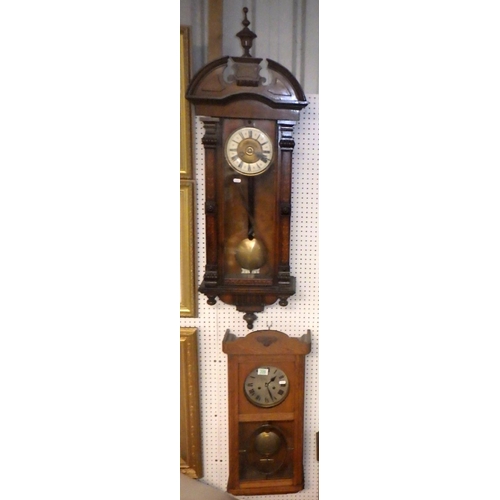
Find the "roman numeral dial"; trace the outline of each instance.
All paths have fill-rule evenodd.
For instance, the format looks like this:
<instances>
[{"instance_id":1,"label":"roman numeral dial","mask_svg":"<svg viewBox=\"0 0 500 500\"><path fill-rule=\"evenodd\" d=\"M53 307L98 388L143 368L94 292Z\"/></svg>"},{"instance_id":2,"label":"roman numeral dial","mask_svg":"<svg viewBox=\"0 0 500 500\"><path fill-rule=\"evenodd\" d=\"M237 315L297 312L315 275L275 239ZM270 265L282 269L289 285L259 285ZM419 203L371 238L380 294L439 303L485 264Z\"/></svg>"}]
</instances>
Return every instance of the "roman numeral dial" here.
<instances>
[{"instance_id":1,"label":"roman numeral dial","mask_svg":"<svg viewBox=\"0 0 500 500\"><path fill-rule=\"evenodd\" d=\"M228 163L235 171L244 175L251 176L259 175L267 170L272 163L273 155L273 147L271 139L266 133L259 129L254 127L243 127L233 132L226 141L225 148L225 156Z\"/></svg>"},{"instance_id":2,"label":"roman numeral dial","mask_svg":"<svg viewBox=\"0 0 500 500\"><path fill-rule=\"evenodd\" d=\"M284 400L288 394L289 390L289 380L285 373L279 368L272 366L262 366L253 370L246 378L244 384L244 391L247 398L252 404L261 407L271 407L276 406Z\"/></svg>"}]
</instances>

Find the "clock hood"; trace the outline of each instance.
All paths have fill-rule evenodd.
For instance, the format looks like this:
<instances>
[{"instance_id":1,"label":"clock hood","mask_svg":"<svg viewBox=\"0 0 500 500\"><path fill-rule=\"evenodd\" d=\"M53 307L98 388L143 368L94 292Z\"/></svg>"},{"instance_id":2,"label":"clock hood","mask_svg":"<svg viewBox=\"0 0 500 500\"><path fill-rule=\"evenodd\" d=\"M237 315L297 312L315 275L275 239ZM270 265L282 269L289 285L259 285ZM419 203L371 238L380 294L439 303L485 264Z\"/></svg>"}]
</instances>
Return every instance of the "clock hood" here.
<instances>
[{"instance_id":1,"label":"clock hood","mask_svg":"<svg viewBox=\"0 0 500 500\"><path fill-rule=\"evenodd\" d=\"M265 60L253 58L233 58L226 56L210 63L203 67L192 79L187 89L186 98L194 104L206 104L223 103L236 100L249 100L253 99L263 102L272 108L276 108L300 110L308 104L306 97L298 81L287 69L278 63L269 59Z\"/></svg>"}]
</instances>

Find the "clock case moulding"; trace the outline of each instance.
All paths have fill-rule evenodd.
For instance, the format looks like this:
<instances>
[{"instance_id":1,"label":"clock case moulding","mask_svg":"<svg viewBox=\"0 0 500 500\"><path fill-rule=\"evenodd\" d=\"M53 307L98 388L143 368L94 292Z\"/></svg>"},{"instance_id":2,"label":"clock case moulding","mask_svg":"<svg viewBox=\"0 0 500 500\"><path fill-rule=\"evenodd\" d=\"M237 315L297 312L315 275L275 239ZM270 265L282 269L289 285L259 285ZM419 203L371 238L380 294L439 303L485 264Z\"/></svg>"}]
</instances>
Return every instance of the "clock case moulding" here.
<instances>
[{"instance_id":1,"label":"clock case moulding","mask_svg":"<svg viewBox=\"0 0 500 500\"><path fill-rule=\"evenodd\" d=\"M293 135L294 126L300 118L300 112L308 103L300 84L290 71L275 61L252 57L250 53L252 41L256 36L248 27L245 8L244 28L238 33L244 52L241 57L223 57L209 63L198 71L191 80L186 91L186 97L194 107L194 111L204 125L205 186L206 260L203 280L198 289L200 293L205 294L209 305L215 305L217 296L224 303L236 306L237 310L243 312L248 328L252 329L258 313L279 300L280 306L287 306L289 297L296 293L296 279L291 275L290 262L290 225L291 209L292 153L295 146ZM228 271L226 244L232 238L225 221L231 219L237 212L227 206L225 188L224 172L230 168L225 156L224 145L230 134L239 127L247 126L251 127L257 124L273 138L274 152L271 167L262 175L256 175L251 187L264 201L260 209L272 226L265 234L268 244L268 264L267 275L241 275L237 278L231 277ZM250 181L241 176L250 186Z\"/></svg>"},{"instance_id":2,"label":"clock case moulding","mask_svg":"<svg viewBox=\"0 0 500 500\"><path fill-rule=\"evenodd\" d=\"M228 404L230 409L228 434L229 448L229 472L227 491L235 495L255 495L296 493L304 488L303 453L305 366L305 356L311 352L311 330L297 339L277 330L260 330L252 332L243 337L238 337L227 330L222 343L223 352L228 355ZM288 394L279 404L271 407L260 406L247 397L244 387L249 376L260 367L274 367L287 375L289 384Z\"/></svg>"}]
</instances>

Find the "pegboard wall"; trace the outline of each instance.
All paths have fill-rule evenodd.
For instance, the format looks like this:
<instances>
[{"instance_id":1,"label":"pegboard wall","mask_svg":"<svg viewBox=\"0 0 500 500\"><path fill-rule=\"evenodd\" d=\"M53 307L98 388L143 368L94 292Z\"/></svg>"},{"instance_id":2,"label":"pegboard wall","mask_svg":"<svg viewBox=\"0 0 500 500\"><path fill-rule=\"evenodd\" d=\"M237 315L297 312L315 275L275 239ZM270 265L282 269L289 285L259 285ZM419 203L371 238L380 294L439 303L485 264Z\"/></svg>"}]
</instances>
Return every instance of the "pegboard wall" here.
<instances>
[{"instance_id":1,"label":"pegboard wall","mask_svg":"<svg viewBox=\"0 0 500 500\"><path fill-rule=\"evenodd\" d=\"M319 397L318 388L319 340L319 238L318 229L319 207L319 95L307 95L309 105L303 109L294 132L295 148L293 154L291 235L290 263L291 274L296 277L296 294L290 297L286 308L276 304L266 307L254 324L254 331L270 328L281 331L293 337L299 337L311 329L312 340L311 351L306 357L304 435L304 465L305 489L292 495L241 496L237 498L268 500L317 500L319 496L319 463L316 456L316 433L319 429ZM222 340L227 329L237 336L245 336L249 331L242 313L235 308L219 301L213 306L207 305L205 295L198 294L198 318L180 318L180 327L198 327L203 466L204 472L202 481L225 491L228 475L228 459L227 357L222 351ZM204 152L201 141L204 131L200 120L196 117L194 124L196 200L197 267L198 285L202 280L205 262L204 177Z\"/></svg>"}]
</instances>

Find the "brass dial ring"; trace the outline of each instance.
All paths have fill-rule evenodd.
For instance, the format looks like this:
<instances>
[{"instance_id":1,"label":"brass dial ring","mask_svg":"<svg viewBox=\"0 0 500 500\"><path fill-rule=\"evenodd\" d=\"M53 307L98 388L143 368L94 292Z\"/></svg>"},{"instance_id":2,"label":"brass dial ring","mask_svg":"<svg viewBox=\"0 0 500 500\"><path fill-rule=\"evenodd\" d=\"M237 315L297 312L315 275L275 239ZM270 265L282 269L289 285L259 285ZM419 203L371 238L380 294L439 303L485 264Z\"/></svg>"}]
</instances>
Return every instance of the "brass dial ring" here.
<instances>
[{"instance_id":1,"label":"brass dial ring","mask_svg":"<svg viewBox=\"0 0 500 500\"><path fill-rule=\"evenodd\" d=\"M242 140L239 144L237 149L237 153L239 157L243 162L248 163L255 163L262 158L262 148L258 141L252 138L248 138Z\"/></svg>"}]
</instances>

